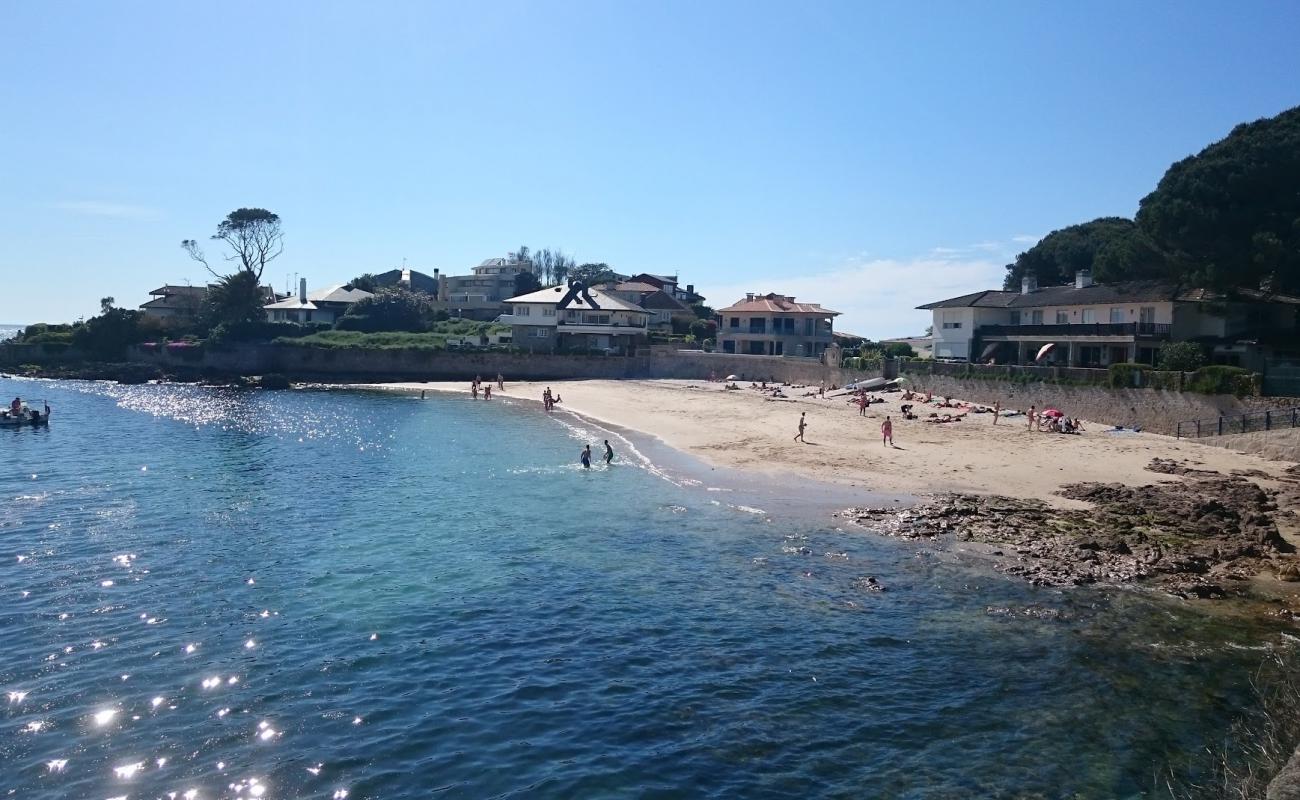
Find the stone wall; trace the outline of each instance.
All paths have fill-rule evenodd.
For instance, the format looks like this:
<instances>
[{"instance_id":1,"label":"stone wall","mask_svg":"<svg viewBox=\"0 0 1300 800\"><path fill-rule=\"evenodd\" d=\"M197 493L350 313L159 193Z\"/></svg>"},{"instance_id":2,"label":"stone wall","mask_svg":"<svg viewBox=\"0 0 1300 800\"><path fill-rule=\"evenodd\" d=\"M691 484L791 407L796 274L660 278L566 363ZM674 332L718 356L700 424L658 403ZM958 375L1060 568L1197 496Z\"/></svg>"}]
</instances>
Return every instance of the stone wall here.
<instances>
[{"instance_id":1,"label":"stone wall","mask_svg":"<svg viewBox=\"0 0 1300 800\"><path fill-rule=\"evenodd\" d=\"M1046 383L1022 383L909 373L907 387L922 391L933 391L936 397L952 397L988 405L1000 402L1003 408L1026 409L1032 404L1041 409L1051 407L1059 409L1068 415L1106 424L1136 427L1155 432L1173 434L1178 421L1208 418L1290 406L1300 401L1289 398L1267 397L1242 397L1144 389L1114 389L1090 386L1062 386Z\"/></svg>"},{"instance_id":2,"label":"stone wall","mask_svg":"<svg viewBox=\"0 0 1300 800\"><path fill-rule=\"evenodd\" d=\"M279 373L299 379L336 380L468 380L477 375L494 376L499 372L511 380L672 378L703 381L713 374L719 378L734 374L744 381L772 380L815 385L824 380L829 387L876 375L826 366L816 360L777 357L710 354L697 351L659 351L649 355L632 357L488 352L449 352L445 351L324 349L269 345L246 345L231 349L207 348L199 358L185 357L162 349L152 352L135 347L130 354L131 361L157 366L163 370L208 371L244 375Z\"/></svg>"}]
</instances>

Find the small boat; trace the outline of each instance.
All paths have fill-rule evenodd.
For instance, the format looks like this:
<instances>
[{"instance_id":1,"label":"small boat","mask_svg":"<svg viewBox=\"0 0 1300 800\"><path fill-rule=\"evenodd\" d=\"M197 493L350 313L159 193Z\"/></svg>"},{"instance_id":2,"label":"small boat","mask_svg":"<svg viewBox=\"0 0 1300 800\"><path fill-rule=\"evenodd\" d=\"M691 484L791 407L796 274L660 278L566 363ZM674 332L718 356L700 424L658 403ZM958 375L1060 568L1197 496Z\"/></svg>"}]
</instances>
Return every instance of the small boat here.
<instances>
[{"instance_id":1,"label":"small boat","mask_svg":"<svg viewBox=\"0 0 1300 800\"><path fill-rule=\"evenodd\" d=\"M899 379L887 379L882 377L868 379L849 384L844 387L846 390L853 391L863 390L870 391L880 390L888 386L894 385L900 382Z\"/></svg>"},{"instance_id":2,"label":"small boat","mask_svg":"<svg viewBox=\"0 0 1300 800\"><path fill-rule=\"evenodd\" d=\"M16 413L12 406L0 409L0 427L9 428L14 428L26 426L44 426L48 424L51 411L47 402L43 402L43 409L33 409L26 403L21 403Z\"/></svg>"}]
</instances>

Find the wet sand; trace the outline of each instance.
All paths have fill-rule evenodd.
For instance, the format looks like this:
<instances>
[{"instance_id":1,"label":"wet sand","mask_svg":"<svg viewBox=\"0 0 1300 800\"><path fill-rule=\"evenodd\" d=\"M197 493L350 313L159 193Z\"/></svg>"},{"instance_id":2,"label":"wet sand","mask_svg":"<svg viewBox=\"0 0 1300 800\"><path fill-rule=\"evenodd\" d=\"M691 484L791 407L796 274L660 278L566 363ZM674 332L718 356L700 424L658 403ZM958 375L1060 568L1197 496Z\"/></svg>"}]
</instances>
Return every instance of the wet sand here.
<instances>
[{"instance_id":1,"label":"wet sand","mask_svg":"<svg viewBox=\"0 0 1300 800\"><path fill-rule=\"evenodd\" d=\"M864 418L846 396L803 397L817 388L783 387L786 398L773 398L744 384L740 390L726 391L721 383L663 380L586 380L543 383L506 381L506 390L492 395L539 402L547 385L563 399L555 413L572 412L606 423L648 434L714 465L837 483L881 493L927 495L942 491L1042 500L1059 508L1083 508L1086 504L1054 494L1065 483L1093 482L1141 485L1179 478L1146 470L1153 458L1169 459L1218 472L1253 471L1253 479L1270 489L1290 464L1157 434L1110 431L1110 426L1086 421L1083 435L1066 435L1027 431L1026 417L1002 417L995 426L992 414L969 413L961 422L938 424L924 422L928 414L960 414L960 409L928 407L914 400L918 420L901 419L902 393L874 394L885 402L870 405ZM469 383L409 382L374 385L373 389L469 393ZM892 417L895 447L882 446L880 425L887 415ZM801 412L807 414L807 444L793 441Z\"/></svg>"}]
</instances>

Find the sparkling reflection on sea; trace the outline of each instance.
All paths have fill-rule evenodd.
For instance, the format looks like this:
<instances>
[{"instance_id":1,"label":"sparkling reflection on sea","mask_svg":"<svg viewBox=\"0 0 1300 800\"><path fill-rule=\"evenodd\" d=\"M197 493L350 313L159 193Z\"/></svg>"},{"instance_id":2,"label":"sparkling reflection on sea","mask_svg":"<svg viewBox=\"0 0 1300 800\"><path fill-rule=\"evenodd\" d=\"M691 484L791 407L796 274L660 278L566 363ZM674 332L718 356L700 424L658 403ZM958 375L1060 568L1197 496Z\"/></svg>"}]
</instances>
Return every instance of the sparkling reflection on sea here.
<instances>
[{"instance_id":1,"label":"sparkling reflection on sea","mask_svg":"<svg viewBox=\"0 0 1300 800\"><path fill-rule=\"evenodd\" d=\"M1250 669L1278 631L1132 593L1040 590L1010 582L935 549L839 529L828 516L781 517L748 502L730 504L642 457L628 440L512 402L323 391L257 392L201 388L0 380L0 396L48 397L56 412L50 428L0 431L0 795L28 798L490 797L511 796L916 797L1139 796L1162 764L1180 762L1213 739L1247 698ZM621 456L612 469L579 469L580 442L613 436Z\"/></svg>"}]
</instances>

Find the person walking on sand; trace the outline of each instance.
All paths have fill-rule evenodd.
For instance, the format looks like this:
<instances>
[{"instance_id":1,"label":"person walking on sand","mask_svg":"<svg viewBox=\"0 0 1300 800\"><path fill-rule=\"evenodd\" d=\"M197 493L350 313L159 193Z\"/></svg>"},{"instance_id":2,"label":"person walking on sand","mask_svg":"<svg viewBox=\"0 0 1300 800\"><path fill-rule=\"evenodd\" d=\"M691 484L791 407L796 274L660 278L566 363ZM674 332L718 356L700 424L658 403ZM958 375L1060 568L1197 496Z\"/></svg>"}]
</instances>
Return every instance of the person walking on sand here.
<instances>
[{"instance_id":1,"label":"person walking on sand","mask_svg":"<svg viewBox=\"0 0 1300 800\"><path fill-rule=\"evenodd\" d=\"M801 441L806 443L806 439L804 437L806 426L806 412L801 412L801 416L798 425L798 432L794 438L794 441Z\"/></svg>"},{"instance_id":2,"label":"person walking on sand","mask_svg":"<svg viewBox=\"0 0 1300 800\"><path fill-rule=\"evenodd\" d=\"M886 418L881 425L882 441L882 446L888 446L892 447L894 444L892 436L892 422L890 417L886 415Z\"/></svg>"},{"instance_id":3,"label":"person walking on sand","mask_svg":"<svg viewBox=\"0 0 1300 800\"><path fill-rule=\"evenodd\" d=\"M499 391L504 391L504 379L502 374L498 372L497 379L497 387Z\"/></svg>"},{"instance_id":4,"label":"person walking on sand","mask_svg":"<svg viewBox=\"0 0 1300 800\"><path fill-rule=\"evenodd\" d=\"M1035 405L1031 405L1027 413L1028 423L1028 430L1033 432L1036 422L1037 414Z\"/></svg>"},{"instance_id":5,"label":"person walking on sand","mask_svg":"<svg viewBox=\"0 0 1300 800\"><path fill-rule=\"evenodd\" d=\"M584 448L580 456L580 459L583 469L590 469L591 453L590 445L588 443Z\"/></svg>"},{"instance_id":6,"label":"person walking on sand","mask_svg":"<svg viewBox=\"0 0 1300 800\"><path fill-rule=\"evenodd\" d=\"M1000 400L995 402L994 412L993 417L993 424L996 425L997 424L1001 409Z\"/></svg>"},{"instance_id":7,"label":"person walking on sand","mask_svg":"<svg viewBox=\"0 0 1300 800\"><path fill-rule=\"evenodd\" d=\"M611 464L614 456L614 453L611 446L607 440L604 440L605 453L604 458L607 466Z\"/></svg>"},{"instance_id":8,"label":"person walking on sand","mask_svg":"<svg viewBox=\"0 0 1300 800\"><path fill-rule=\"evenodd\" d=\"M858 398L857 403L859 407L860 416L866 416L866 411L869 404L868 401L867 396L864 391Z\"/></svg>"}]
</instances>

